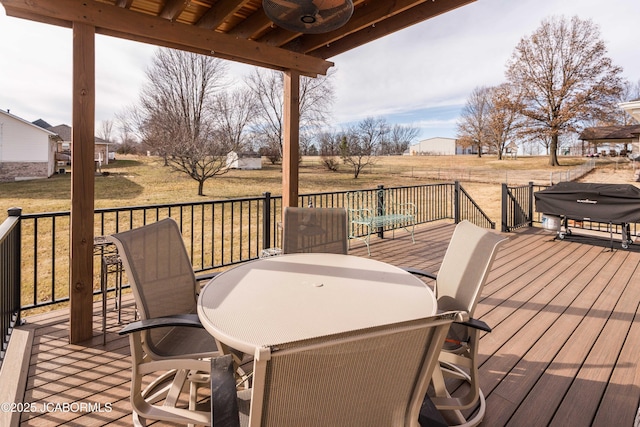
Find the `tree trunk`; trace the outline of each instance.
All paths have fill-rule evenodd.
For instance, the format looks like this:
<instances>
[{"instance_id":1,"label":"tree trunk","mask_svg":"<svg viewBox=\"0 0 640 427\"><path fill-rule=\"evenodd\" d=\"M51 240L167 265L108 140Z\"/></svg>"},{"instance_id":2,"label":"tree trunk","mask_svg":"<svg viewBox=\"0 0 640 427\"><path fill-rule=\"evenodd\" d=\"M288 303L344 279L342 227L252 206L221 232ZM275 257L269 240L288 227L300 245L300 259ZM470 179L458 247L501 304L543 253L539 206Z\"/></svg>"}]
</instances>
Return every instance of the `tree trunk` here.
<instances>
[{"instance_id":1,"label":"tree trunk","mask_svg":"<svg viewBox=\"0 0 640 427\"><path fill-rule=\"evenodd\" d=\"M200 196L204 196L203 191L204 181L198 181L198 195Z\"/></svg>"},{"instance_id":2,"label":"tree trunk","mask_svg":"<svg viewBox=\"0 0 640 427\"><path fill-rule=\"evenodd\" d=\"M482 156L482 147L480 144L477 146L478 150L478 157L481 158Z\"/></svg>"},{"instance_id":3,"label":"tree trunk","mask_svg":"<svg viewBox=\"0 0 640 427\"><path fill-rule=\"evenodd\" d=\"M550 145L549 164L551 166L558 166L560 165L558 161L557 155L558 143L558 135L559 134L555 133L552 136Z\"/></svg>"}]
</instances>

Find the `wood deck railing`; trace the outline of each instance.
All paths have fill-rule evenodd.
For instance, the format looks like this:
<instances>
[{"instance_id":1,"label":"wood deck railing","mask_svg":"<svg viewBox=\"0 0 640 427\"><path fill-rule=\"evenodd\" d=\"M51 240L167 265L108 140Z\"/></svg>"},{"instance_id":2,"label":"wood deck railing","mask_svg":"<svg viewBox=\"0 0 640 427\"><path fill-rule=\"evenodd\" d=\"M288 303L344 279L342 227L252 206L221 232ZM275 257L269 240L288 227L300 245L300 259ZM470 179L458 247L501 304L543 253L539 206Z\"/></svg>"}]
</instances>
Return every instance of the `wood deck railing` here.
<instances>
[{"instance_id":1,"label":"wood deck railing","mask_svg":"<svg viewBox=\"0 0 640 427\"><path fill-rule=\"evenodd\" d=\"M0 224L0 366L5 355L12 329L19 322L20 314L21 254L20 248L21 242L21 226L20 217L21 211L15 208L9 210L9 218L2 224Z\"/></svg>"},{"instance_id":2,"label":"wood deck railing","mask_svg":"<svg viewBox=\"0 0 640 427\"><path fill-rule=\"evenodd\" d=\"M265 192L262 196L191 203L178 203L99 209L95 211L95 235L100 236L130 229L171 216L178 222L195 270L201 272L230 266L259 257L262 249L278 246L282 199ZM2 272L11 278L0 283L3 288L0 292L11 293L12 297L1 299L13 305L18 294L18 309L30 313L34 310L67 303L69 299L70 262L69 258L70 212L50 212L52 213L17 214L6 221L17 222L21 231L17 246L4 251L21 258L21 262L3 265ZM483 227L494 229L495 225L457 182L397 187L379 187L360 191L376 193L383 189L386 196L414 203L417 209L416 225L446 219L457 221L467 219ZM345 191L334 191L299 195L299 206L328 207L346 207ZM4 339L16 317L14 307L3 308L1 329ZM100 293L100 257L96 256L94 262L94 294ZM107 283L108 292L115 290L115 283ZM379 235L392 229L387 226Z\"/></svg>"}]
</instances>

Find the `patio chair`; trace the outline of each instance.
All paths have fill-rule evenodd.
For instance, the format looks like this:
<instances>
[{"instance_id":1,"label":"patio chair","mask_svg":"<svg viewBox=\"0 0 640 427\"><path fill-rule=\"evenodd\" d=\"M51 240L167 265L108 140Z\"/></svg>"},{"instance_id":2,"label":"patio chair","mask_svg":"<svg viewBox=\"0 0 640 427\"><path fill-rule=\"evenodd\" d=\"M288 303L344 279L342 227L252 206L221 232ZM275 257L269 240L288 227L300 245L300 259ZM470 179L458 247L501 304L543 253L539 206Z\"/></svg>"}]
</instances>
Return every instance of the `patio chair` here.
<instances>
[{"instance_id":1,"label":"patio chair","mask_svg":"<svg viewBox=\"0 0 640 427\"><path fill-rule=\"evenodd\" d=\"M283 254L308 252L347 254L347 235L347 213L345 208L308 208L286 207L284 211L283 246Z\"/></svg>"},{"instance_id":2,"label":"patio chair","mask_svg":"<svg viewBox=\"0 0 640 427\"><path fill-rule=\"evenodd\" d=\"M201 325L196 314L197 294L199 287L179 229L175 221L169 218L141 227L106 237L116 246L132 289L140 319L122 330L120 334L129 334L132 360L131 402L134 413L134 423L143 425L145 418L196 424L208 417L207 413L194 412L198 384L207 383L211 363L202 359L221 355L214 339ZM178 407L181 391L186 385L190 386L189 410ZM143 377L159 371L168 372L155 378L147 388L142 389ZM154 403L165 401L162 406Z\"/></svg>"},{"instance_id":3,"label":"patio chair","mask_svg":"<svg viewBox=\"0 0 640 427\"><path fill-rule=\"evenodd\" d=\"M426 318L260 348L255 353L253 389L235 392L231 359L214 359L212 363L212 390L211 397L213 425L226 427L245 426L303 426L307 427L346 426L419 426L425 394L449 325L455 320L464 321L467 313L454 311ZM424 425L436 425L427 421Z\"/></svg>"},{"instance_id":4,"label":"patio chair","mask_svg":"<svg viewBox=\"0 0 640 427\"><path fill-rule=\"evenodd\" d=\"M120 333L129 335L132 364L132 373L130 391L130 401L133 412L133 426L147 426L146 420L158 420L189 425L211 425L209 409L202 409L197 407L198 393L198 386L211 383L209 377L211 364L210 360L184 353L181 358L151 359L145 349L144 335L149 335L150 330L170 328L183 330L190 326L194 331L202 328L196 314L136 321L126 326ZM183 398L183 391L188 386L188 402ZM155 375L150 384L146 377ZM212 352L210 356L219 356L219 352Z\"/></svg>"},{"instance_id":5,"label":"patio chair","mask_svg":"<svg viewBox=\"0 0 640 427\"><path fill-rule=\"evenodd\" d=\"M441 368L435 370L433 379L434 393L432 400L436 407L450 417L457 425L472 426L482 421L486 409L485 400L479 385L477 359L480 332L490 332L491 328L484 322L473 318L476 306L499 246L508 239L501 235L479 227L465 220L459 223L456 227L437 275L414 268L404 268L409 272L435 280L435 290L439 310L463 310L469 313L470 319L463 323L454 323L451 327L439 358ZM454 397L448 388L458 388L459 382L444 381L451 378L456 378L468 383L468 388L460 387ZM461 411L479 404L468 420Z\"/></svg>"}]
</instances>

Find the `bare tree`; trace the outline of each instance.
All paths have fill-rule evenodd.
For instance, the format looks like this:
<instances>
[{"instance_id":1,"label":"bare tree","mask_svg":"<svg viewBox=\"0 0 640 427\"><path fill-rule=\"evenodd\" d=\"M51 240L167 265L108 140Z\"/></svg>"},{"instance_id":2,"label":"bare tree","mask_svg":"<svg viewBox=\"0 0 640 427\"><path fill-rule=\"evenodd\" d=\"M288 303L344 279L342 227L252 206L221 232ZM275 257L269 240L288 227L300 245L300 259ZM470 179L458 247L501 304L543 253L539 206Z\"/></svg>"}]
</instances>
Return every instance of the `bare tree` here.
<instances>
[{"instance_id":1,"label":"bare tree","mask_svg":"<svg viewBox=\"0 0 640 427\"><path fill-rule=\"evenodd\" d=\"M341 139L342 135L340 133L331 131L325 131L320 133L318 137L317 137L320 147L319 151L321 156L336 156L340 155L340 147Z\"/></svg>"},{"instance_id":2,"label":"bare tree","mask_svg":"<svg viewBox=\"0 0 640 427\"><path fill-rule=\"evenodd\" d=\"M221 141L223 146L230 147L234 147L239 150L252 149L251 143L249 139L248 128L255 115L256 107L255 100L252 93L247 89L237 89L232 92L223 92L217 95L215 99L213 114L217 125L217 134Z\"/></svg>"},{"instance_id":3,"label":"bare tree","mask_svg":"<svg viewBox=\"0 0 640 427\"><path fill-rule=\"evenodd\" d=\"M342 139L342 135L343 134L331 131L323 131L316 137L319 145L319 153L321 157L321 164L327 169L331 171L337 171L339 166L338 156L340 155L340 146Z\"/></svg>"},{"instance_id":4,"label":"bare tree","mask_svg":"<svg viewBox=\"0 0 640 427\"><path fill-rule=\"evenodd\" d=\"M99 127L97 132L97 136L104 140L108 142L112 142L113 134L113 130L114 124L112 120L106 120L101 122L101 126Z\"/></svg>"},{"instance_id":5,"label":"bare tree","mask_svg":"<svg viewBox=\"0 0 640 427\"><path fill-rule=\"evenodd\" d=\"M579 123L591 117L603 119L612 111L612 106L621 90L621 68L613 65L612 60L608 57L606 47L600 36L599 28L590 20L584 20L574 17L570 20L555 17L543 21L540 27L530 36L521 39L507 65L507 80L517 88L522 98L522 107L520 113L528 119L528 133L551 138L549 164L553 166L559 165L557 154L559 137L563 132L576 130Z\"/></svg>"},{"instance_id":6,"label":"bare tree","mask_svg":"<svg viewBox=\"0 0 640 427\"><path fill-rule=\"evenodd\" d=\"M300 133L299 140L299 152L300 156L306 155L310 155L315 150L314 137L314 132L305 131Z\"/></svg>"},{"instance_id":7,"label":"bare tree","mask_svg":"<svg viewBox=\"0 0 640 427\"><path fill-rule=\"evenodd\" d=\"M226 157L229 152L237 148L238 140L220 129L216 113L221 101L216 96L216 92L226 87L226 63L219 59L193 53L170 49L159 49L154 56L152 65L146 74L148 81L140 96L140 113L139 124L144 142L159 149L174 170L184 173L198 182L198 195L204 195L203 191L204 183L210 178L227 172Z\"/></svg>"},{"instance_id":8,"label":"bare tree","mask_svg":"<svg viewBox=\"0 0 640 427\"><path fill-rule=\"evenodd\" d=\"M247 83L255 98L257 107L256 114L256 120L254 124L254 133L258 138L262 153L268 157L273 164L279 161L282 156L282 138L284 125L283 110L283 78L282 73L272 70L264 71L257 69L247 79Z\"/></svg>"},{"instance_id":9,"label":"bare tree","mask_svg":"<svg viewBox=\"0 0 640 427\"><path fill-rule=\"evenodd\" d=\"M133 154L142 153L144 148L140 143L140 139L137 133L136 119L138 115L138 109L134 106L125 107L121 112L116 114L114 126L118 134L117 138L119 141L120 145L117 150L118 153L123 154Z\"/></svg>"},{"instance_id":10,"label":"bare tree","mask_svg":"<svg viewBox=\"0 0 640 427\"><path fill-rule=\"evenodd\" d=\"M395 124L393 126L389 127L384 139L381 143L379 151L379 155L400 155L406 151L411 143L417 136L419 132L418 128L411 126Z\"/></svg>"},{"instance_id":11,"label":"bare tree","mask_svg":"<svg viewBox=\"0 0 640 427\"><path fill-rule=\"evenodd\" d=\"M503 152L509 143L515 138L519 123L518 118L518 111L520 107L520 102L518 95L508 83L504 83L498 86L490 88L489 93L489 104L488 119L486 123L486 133L488 145L494 148L498 155L498 159L502 159Z\"/></svg>"},{"instance_id":12,"label":"bare tree","mask_svg":"<svg viewBox=\"0 0 640 427\"><path fill-rule=\"evenodd\" d=\"M488 126L491 107L490 101L491 91L488 87L477 87L473 90L461 112L461 116L457 124L457 135L463 145L477 147L478 157L482 156L483 147L488 144Z\"/></svg>"},{"instance_id":13,"label":"bare tree","mask_svg":"<svg viewBox=\"0 0 640 427\"><path fill-rule=\"evenodd\" d=\"M343 134L340 147L341 153L341 157L344 163L351 166L356 179L366 166L375 164L375 157L382 142L387 137L389 130L387 123L382 119L366 118Z\"/></svg>"},{"instance_id":14,"label":"bare tree","mask_svg":"<svg viewBox=\"0 0 640 427\"><path fill-rule=\"evenodd\" d=\"M254 127L255 132L259 137L263 151L274 163L282 158L283 136L284 127L283 106L284 102L283 75L280 71L256 69L247 79L247 83L255 98L258 107ZM300 84L300 132L303 152L310 147L303 142L311 140L305 136L319 130L322 125L326 123L330 109L334 101L334 92L332 84L332 77L335 71L331 70L326 75L315 78L301 77Z\"/></svg>"}]
</instances>

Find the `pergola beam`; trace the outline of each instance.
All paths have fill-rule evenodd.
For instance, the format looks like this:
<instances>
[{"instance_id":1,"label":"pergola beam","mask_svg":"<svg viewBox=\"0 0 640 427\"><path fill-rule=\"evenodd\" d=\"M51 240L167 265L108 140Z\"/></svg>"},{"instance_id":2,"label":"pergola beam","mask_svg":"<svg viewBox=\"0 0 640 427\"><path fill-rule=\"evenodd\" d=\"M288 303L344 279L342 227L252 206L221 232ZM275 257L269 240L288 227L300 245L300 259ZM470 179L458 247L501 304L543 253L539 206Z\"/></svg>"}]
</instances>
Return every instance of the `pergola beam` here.
<instances>
[{"instance_id":1,"label":"pergola beam","mask_svg":"<svg viewBox=\"0 0 640 427\"><path fill-rule=\"evenodd\" d=\"M372 2L366 6L355 16L341 29L342 37L338 39L336 32L317 35L306 35L300 43L299 51L311 55L323 58L329 58L353 49L370 42L452 10L476 1L477 0L468 0L424 1L417 5L415 1L407 0L393 1L393 7L389 9L389 3L378 4ZM346 37L343 33L349 33Z\"/></svg>"},{"instance_id":2,"label":"pergola beam","mask_svg":"<svg viewBox=\"0 0 640 427\"><path fill-rule=\"evenodd\" d=\"M70 231L71 253L70 306L70 332L69 339L71 343L77 343L93 338L93 244L94 222L94 177L95 141L94 133L95 107L95 27L82 23L75 23L73 27L73 76L71 160L73 167L71 175L71 227Z\"/></svg>"},{"instance_id":3,"label":"pergola beam","mask_svg":"<svg viewBox=\"0 0 640 427\"><path fill-rule=\"evenodd\" d=\"M297 207L298 203L299 141L299 119L300 75L297 71L289 70L284 75L284 110L283 121L284 127L283 154L282 182L283 186L282 203L282 207Z\"/></svg>"},{"instance_id":4,"label":"pergola beam","mask_svg":"<svg viewBox=\"0 0 640 427\"><path fill-rule=\"evenodd\" d=\"M71 0L1 0L8 16L21 17L41 22L70 27L76 22L88 24L96 27L96 33L115 36L121 38L210 55L234 61L280 70L294 69L308 76L324 75L333 63L322 59L302 54L217 32L133 11L112 5L93 1Z\"/></svg>"}]
</instances>

